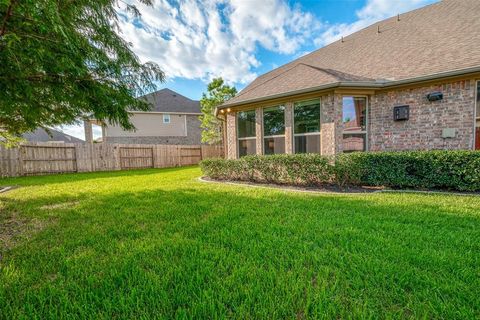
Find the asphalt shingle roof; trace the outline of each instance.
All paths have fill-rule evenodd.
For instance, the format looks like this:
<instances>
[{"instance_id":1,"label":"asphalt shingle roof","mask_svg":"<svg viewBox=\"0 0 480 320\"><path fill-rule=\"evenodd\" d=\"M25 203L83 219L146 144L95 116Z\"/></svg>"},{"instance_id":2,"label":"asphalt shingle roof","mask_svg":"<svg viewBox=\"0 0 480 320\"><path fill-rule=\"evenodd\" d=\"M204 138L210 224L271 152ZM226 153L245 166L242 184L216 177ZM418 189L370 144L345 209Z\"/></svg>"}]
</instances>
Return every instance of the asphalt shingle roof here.
<instances>
[{"instance_id":1,"label":"asphalt shingle roof","mask_svg":"<svg viewBox=\"0 0 480 320\"><path fill-rule=\"evenodd\" d=\"M69 143L81 143L85 142L85 141L53 129L49 129L49 132L41 128L37 128L36 131L25 133L21 136L26 140L30 142L51 142L53 141Z\"/></svg>"},{"instance_id":2,"label":"asphalt shingle roof","mask_svg":"<svg viewBox=\"0 0 480 320\"><path fill-rule=\"evenodd\" d=\"M190 113L201 113L200 109L200 105L199 101L192 100L173 91L167 88L148 94L139 98L144 99L152 104L152 111L157 112L167 112Z\"/></svg>"},{"instance_id":3,"label":"asphalt shingle roof","mask_svg":"<svg viewBox=\"0 0 480 320\"><path fill-rule=\"evenodd\" d=\"M276 95L338 82L359 81L387 81L409 79L450 71L459 70L480 66L480 0L445 0L413 11L381 21L333 43L258 77L235 97L224 104L225 106L244 103L253 100L261 100Z\"/></svg>"}]
</instances>

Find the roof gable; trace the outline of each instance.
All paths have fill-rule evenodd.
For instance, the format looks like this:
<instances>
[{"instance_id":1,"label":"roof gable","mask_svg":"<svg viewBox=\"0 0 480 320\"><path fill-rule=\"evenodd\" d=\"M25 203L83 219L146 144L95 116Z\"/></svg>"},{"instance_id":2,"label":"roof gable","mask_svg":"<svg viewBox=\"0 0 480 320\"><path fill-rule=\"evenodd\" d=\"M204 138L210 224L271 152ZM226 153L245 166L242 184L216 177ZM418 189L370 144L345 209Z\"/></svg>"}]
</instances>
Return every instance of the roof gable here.
<instances>
[{"instance_id":1,"label":"roof gable","mask_svg":"<svg viewBox=\"0 0 480 320\"><path fill-rule=\"evenodd\" d=\"M260 95L272 96L287 91L292 91L299 90L305 87L315 87L320 86L325 83L333 83L343 81L366 81L370 79L341 72L331 69L326 69L315 67L304 63L300 63L294 65L290 68L267 80L257 86L250 86L239 94L236 98L247 99L253 99Z\"/></svg>"},{"instance_id":2,"label":"roof gable","mask_svg":"<svg viewBox=\"0 0 480 320\"><path fill-rule=\"evenodd\" d=\"M167 88L145 95L138 99L143 99L150 103L152 107L151 111L156 112L167 112L190 113L200 113L200 105L199 101L192 100L178 93Z\"/></svg>"},{"instance_id":3,"label":"roof gable","mask_svg":"<svg viewBox=\"0 0 480 320\"><path fill-rule=\"evenodd\" d=\"M437 3L412 11L376 23L357 32L289 63L259 77L232 99L226 105L244 103L252 99L267 99L272 93L271 86L277 77L284 77L281 86L274 94L292 92L296 90L334 83L340 81L362 81L358 79L383 80L403 80L450 71L472 68L480 65L480 50L477 46L480 42L480 0L444 0ZM310 71L303 77L297 75L298 65L306 65L322 70L326 73L333 69L332 77L322 76L314 81L308 77L312 76Z\"/></svg>"}]
</instances>

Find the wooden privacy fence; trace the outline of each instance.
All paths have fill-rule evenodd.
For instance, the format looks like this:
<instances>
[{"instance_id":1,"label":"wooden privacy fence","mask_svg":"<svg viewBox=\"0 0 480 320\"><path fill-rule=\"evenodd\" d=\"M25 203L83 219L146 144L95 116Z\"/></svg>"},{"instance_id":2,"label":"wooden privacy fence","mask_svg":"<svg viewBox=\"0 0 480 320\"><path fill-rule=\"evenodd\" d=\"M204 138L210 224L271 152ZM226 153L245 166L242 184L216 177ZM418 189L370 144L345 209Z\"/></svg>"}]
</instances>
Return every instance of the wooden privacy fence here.
<instances>
[{"instance_id":1,"label":"wooden privacy fence","mask_svg":"<svg viewBox=\"0 0 480 320\"><path fill-rule=\"evenodd\" d=\"M51 173L64 172L77 172L76 151L74 146L61 147L49 145L34 146L30 145L25 145L20 150L20 158L22 162L19 167L21 175L31 175L42 174L45 172Z\"/></svg>"},{"instance_id":2,"label":"wooden privacy fence","mask_svg":"<svg viewBox=\"0 0 480 320\"><path fill-rule=\"evenodd\" d=\"M150 168L154 168L154 155L152 147L119 147L120 155L120 167L122 170L129 169Z\"/></svg>"},{"instance_id":3,"label":"wooden privacy fence","mask_svg":"<svg viewBox=\"0 0 480 320\"><path fill-rule=\"evenodd\" d=\"M223 157L223 148L219 146L196 145L192 146L176 145L115 144L87 144L29 143L9 150L0 145L0 177L7 177L74 172L86 172L151 168L173 167L198 164L202 159L216 157Z\"/></svg>"}]
</instances>

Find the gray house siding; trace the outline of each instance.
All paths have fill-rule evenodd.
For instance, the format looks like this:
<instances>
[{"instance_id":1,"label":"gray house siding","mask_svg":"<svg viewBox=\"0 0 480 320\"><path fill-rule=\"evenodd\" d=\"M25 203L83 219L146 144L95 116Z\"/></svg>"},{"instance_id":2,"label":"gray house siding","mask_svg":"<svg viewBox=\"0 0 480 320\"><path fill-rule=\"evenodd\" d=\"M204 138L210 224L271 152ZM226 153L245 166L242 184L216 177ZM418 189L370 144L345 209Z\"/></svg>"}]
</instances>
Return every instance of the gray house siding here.
<instances>
[{"instance_id":1,"label":"gray house siding","mask_svg":"<svg viewBox=\"0 0 480 320\"><path fill-rule=\"evenodd\" d=\"M167 136L169 135L161 136L109 136L107 131L106 142L109 143L137 144L163 144L178 145L176 144L185 145L196 145L201 144L201 135L200 120L198 119L198 115L186 115L186 136Z\"/></svg>"}]
</instances>

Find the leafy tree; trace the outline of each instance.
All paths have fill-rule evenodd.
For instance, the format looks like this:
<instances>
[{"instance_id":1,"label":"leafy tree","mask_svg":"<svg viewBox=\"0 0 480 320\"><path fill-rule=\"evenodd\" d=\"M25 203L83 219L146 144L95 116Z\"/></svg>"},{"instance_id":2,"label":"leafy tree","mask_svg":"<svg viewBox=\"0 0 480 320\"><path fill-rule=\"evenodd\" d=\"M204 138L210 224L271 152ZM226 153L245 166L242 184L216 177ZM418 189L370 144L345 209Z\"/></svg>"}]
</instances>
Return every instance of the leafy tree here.
<instances>
[{"instance_id":1,"label":"leafy tree","mask_svg":"<svg viewBox=\"0 0 480 320\"><path fill-rule=\"evenodd\" d=\"M159 66L151 62L142 64L132 51L129 44L120 37L118 23L119 15L117 10L125 10L137 16L141 14L134 5L119 0L0 0L0 140L12 141L14 137L38 127L45 127L75 123L81 117L87 116L121 126L125 129L132 129L133 125L129 121L127 110L148 110L149 106L145 101L137 100L136 96L155 90L157 81L164 81L164 75ZM151 0L137 0L143 4L151 5Z\"/></svg>"},{"instance_id":2,"label":"leafy tree","mask_svg":"<svg viewBox=\"0 0 480 320\"><path fill-rule=\"evenodd\" d=\"M202 143L214 144L222 142L222 123L214 114L215 108L235 96L237 92L236 88L225 84L223 78L215 78L208 84L207 93L204 93L200 102L202 115L200 116L202 132Z\"/></svg>"}]
</instances>

